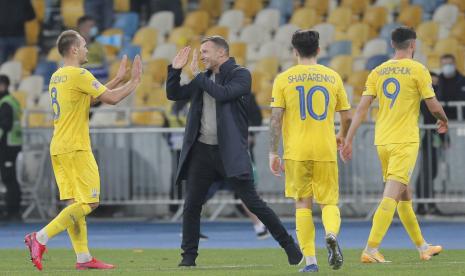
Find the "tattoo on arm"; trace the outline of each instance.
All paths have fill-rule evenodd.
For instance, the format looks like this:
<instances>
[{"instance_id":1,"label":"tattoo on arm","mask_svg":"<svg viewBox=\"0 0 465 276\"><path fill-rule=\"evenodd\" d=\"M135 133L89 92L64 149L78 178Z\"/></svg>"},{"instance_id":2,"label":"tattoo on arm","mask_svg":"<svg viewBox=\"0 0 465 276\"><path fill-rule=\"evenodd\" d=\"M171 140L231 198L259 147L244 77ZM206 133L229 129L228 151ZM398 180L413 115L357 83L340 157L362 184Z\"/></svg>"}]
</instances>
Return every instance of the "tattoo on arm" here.
<instances>
[{"instance_id":1,"label":"tattoo on arm","mask_svg":"<svg viewBox=\"0 0 465 276\"><path fill-rule=\"evenodd\" d=\"M437 119L445 122L446 121L448 120L444 113L443 112L435 111L437 112L432 112L432 115Z\"/></svg>"},{"instance_id":2,"label":"tattoo on arm","mask_svg":"<svg viewBox=\"0 0 465 276\"><path fill-rule=\"evenodd\" d=\"M282 121L284 112L284 108L272 108L272 111L270 123L270 152L274 153L278 153L279 144L281 136L282 128Z\"/></svg>"}]
</instances>

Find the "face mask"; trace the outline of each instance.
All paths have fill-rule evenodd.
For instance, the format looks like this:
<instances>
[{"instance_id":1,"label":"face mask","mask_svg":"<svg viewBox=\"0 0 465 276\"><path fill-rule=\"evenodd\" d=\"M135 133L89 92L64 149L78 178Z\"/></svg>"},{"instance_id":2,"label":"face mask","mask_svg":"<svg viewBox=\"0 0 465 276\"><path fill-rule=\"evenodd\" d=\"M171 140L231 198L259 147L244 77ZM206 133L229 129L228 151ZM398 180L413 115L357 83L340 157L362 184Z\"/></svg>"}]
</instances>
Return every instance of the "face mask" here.
<instances>
[{"instance_id":1,"label":"face mask","mask_svg":"<svg viewBox=\"0 0 465 276\"><path fill-rule=\"evenodd\" d=\"M89 33L90 37L94 38L95 37L98 35L98 27L94 26L90 29Z\"/></svg>"},{"instance_id":2,"label":"face mask","mask_svg":"<svg viewBox=\"0 0 465 276\"><path fill-rule=\"evenodd\" d=\"M442 68L442 72L446 77L450 77L454 75L455 71L456 70L455 65L451 64L445 64Z\"/></svg>"}]
</instances>

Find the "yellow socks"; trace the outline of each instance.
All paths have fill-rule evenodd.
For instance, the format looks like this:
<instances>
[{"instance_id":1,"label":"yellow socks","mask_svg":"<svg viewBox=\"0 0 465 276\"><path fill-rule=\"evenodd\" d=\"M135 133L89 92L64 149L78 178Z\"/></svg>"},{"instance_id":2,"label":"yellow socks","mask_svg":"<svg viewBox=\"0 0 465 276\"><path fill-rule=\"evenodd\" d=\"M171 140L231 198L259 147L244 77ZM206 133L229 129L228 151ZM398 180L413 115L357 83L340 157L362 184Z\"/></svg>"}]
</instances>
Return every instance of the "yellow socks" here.
<instances>
[{"instance_id":1,"label":"yellow socks","mask_svg":"<svg viewBox=\"0 0 465 276\"><path fill-rule=\"evenodd\" d=\"M73 246L73 248L76 254L87 253L89 253L87 237L87 229L85 217L81 217L75 224L70 226L67 230L68 233Z\"/></svg>"},{"instance_id":2,"label":"yellow socks","mask_svg":"<svg viewBox=\"0 0 465 276\"><path fill-rule=\"evenodd\" d=\"M373 248L377 248L380 244L389 227L391 223L396 209L397 203L393 198L384 197L378 207L376 211L373 219L373 223L368 240L368 247Z\"/></svg>"},{"instance_id":3,"label":"yellow socks","mask_svg":"<svg viewBox=\"0 0 465 276\"><path fill-rule=\"evenodd\" d=\"M296 230L298 241L304 256L308 257L309 256L315 256L315 229L312 216L312 210L305 208L296 209Z\"/></svg>"},{"instance_id":4,"label":"yellow socks","mask_svg":"<svg viewBox=\"0 0 465 276\"><path fill-rule=\"evenodd\" d=\"M341 221L339 208L335 205L326 205L322 210L322 220L325 230L326 234L332 233L336 236L338 235L340 227Z\"/></svg>"},{"instance_id":5,"label":"yellow socks","mask_svg":"<svg viewBox=\"0 0 465 276\"><path fill-rule=\"evenodd\" d=\"M44 228L48 238L52 238L61 232L67 229L71 226L79 221L79 219L89 214L92 210L90 206L85 203L75 202L65 208Z\"/></svg>"},{"instance_id":6,"label":"yellow socks","mask_svg":"<svg viewBox=\"0 0 465 276\"><path fill-rule=\"evenodd\" d=\"M417 219L412 206L412 201L400 201L397 206L397 211L400 219L409 236L414 244L418 247L423 246L424 240Z\"/></svg>"}]
</instances>

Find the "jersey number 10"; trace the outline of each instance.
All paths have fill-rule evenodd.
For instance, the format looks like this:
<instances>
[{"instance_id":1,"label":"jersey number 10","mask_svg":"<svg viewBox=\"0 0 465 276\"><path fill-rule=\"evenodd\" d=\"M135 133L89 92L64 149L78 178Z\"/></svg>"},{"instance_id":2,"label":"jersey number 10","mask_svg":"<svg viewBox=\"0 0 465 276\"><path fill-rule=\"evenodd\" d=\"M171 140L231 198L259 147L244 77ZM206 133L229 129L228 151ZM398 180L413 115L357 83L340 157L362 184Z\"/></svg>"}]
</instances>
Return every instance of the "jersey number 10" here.
<instances>
[{"instance_id":1,"label":"jersey number 10","mask_svg":"<svg viewBox=\"0 0 465 276\"><path fill-rule=\"evenodd\" d=\"M308 92L305 98L305 90L304 86L297 86L296 89L299 93L300 109L300 114L301 120L306 120L306 110L314 120L322 120L326 119L327 115L328 108L329 102L329 92L325 87L321 86L315 86L311 88ZM313 108L313 95L318 92L324 93L325 101L325 106L323 114L316 114Z\"/></svg>"}]
</instances>

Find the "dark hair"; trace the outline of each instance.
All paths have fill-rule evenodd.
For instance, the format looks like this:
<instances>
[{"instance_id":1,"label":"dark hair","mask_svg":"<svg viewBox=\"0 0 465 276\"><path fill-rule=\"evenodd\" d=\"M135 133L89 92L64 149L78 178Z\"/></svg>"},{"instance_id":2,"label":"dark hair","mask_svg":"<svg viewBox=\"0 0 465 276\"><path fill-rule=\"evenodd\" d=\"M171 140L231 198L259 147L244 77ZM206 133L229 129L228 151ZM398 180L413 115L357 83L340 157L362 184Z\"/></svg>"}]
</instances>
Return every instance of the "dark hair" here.
<instances>
[{"instance_id":1,"label":"dark hair","mask_svg":"<svg viewBox=\"0 0 465 276\"><path fill-rule=\"evenodd\" d=\"M297 30L292 37L292 45L294 49L298 52L299 56L306 58L311 57L315 57L317 54L317 50L319 47L319 33L314 30Z\"/></svg>"},{"instance_id":2,"label":"dark hair","mask_svg":"<svg viewBox=\"0 0 465 276\"><path fill-rule=\"evenodd\" d=\"M203 44L209 41L210 41L216 45L217 46L224 49L227 55L229 55L229 46L227 42L223 37L218 35L216 35L212 36L206 37L202 39L201 44Z\"/></svg>"},{"instance_id":3,"label":"dark hair","mask_svg":"<svg viewBox=\"0 0 465 276\"><path fill-rule=\"evenodd\" d=\"M0 84L4 84L5 85L8 87L9 87L10 83L9 77L6 75L2 75L4 74L0 75Z\"/></svg>"},{"instance_id":4,"label":"dark hair","mask_svg":"<svg viewBox=\"0 0 465 276\"><path fill-rule=\"evenodd\" d=\"M77 23L77 28L80 28L82 24L83 24L88 21L95 21L95 19L93 17L88 15L85 15L78 18Z\"/></svg>"},{"instance_id":5,"label":"dark hair","mask_svg":"<svg viewBox=\"0 0 465 276\"><path fill-rule=\"evenodd\" d=\"M57 45L60 55L64 57L67 53L71 47L79 43L79 33L73 30L66 30L61 33L57 40Z\"/></svg>"},{"instance_id":6,"label":"dark hair","mask_svg":"<svg viewBox=\"0 0 465 276\"><path fill-rule=\"evenodd\" d=\"M450 54L445 54L441 56L440 59L440 60L447 59L452 59L455 64L455 62L456 60L454 55Z\"/></svg>"},{"instance_id":7,"label":"dark hair","mask_svg":"<svg viewBox=\"0 0 465 276\"><path fill-rule=\"evenodd\" d=\"M436 73L432 71L430 71L430 76L433 77L437 77L440 76Z\"/></svg>"},{"instance_id":8,"label":"dark hair","mask_svg":"<svg viewBox=\"0 0 465 276\"><path fill-rule=\"evenodd\" d=\"M391 37L392 43L394 48L399 50L403 50L408 48L410 44L411 40L415 40L416 38L416 33L412 28L404 26L403 26L395 28L392 32Z\"/></svg>"}]
</instances>

